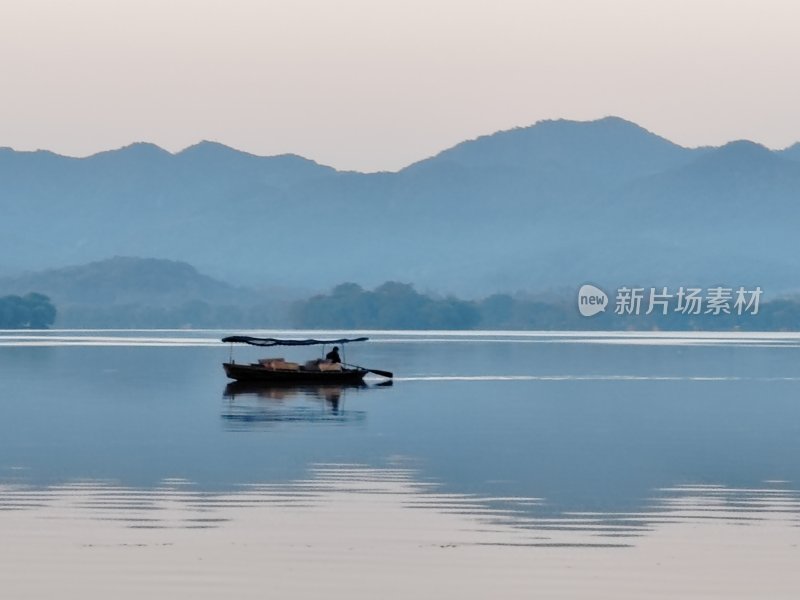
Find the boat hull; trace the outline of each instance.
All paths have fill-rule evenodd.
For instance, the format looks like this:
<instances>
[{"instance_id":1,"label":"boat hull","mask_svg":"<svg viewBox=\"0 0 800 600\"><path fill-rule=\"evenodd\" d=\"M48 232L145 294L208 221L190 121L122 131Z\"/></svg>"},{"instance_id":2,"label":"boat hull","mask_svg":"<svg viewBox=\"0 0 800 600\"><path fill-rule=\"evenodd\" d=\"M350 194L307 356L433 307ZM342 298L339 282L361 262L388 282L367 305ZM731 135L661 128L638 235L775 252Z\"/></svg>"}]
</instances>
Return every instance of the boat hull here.
<instances>
[{"instance_id":1,"label":"boat hull","mask_svg":"<svg viewBox=\"0 0 800 600\"><path fill-rule=\"evenodd\" d=\"M360 383L368 371L361 369L343 369L339 371L329 371L283 370L267 369L260 365L250 365L231 363L223 363L224 370L229 378L238 381L248 382L291 383L303 384L324 383Z\"/></svg>"}]
</instances>

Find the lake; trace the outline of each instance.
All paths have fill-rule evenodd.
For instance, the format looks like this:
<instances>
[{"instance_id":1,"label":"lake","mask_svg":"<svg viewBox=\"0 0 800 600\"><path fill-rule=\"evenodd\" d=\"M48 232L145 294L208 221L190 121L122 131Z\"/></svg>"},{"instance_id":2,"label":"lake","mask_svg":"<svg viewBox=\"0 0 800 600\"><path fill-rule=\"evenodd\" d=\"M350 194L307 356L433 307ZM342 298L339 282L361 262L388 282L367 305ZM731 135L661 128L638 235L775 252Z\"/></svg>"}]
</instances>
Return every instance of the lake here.
<instances>
[{"instance_id":1,"label":"lake","mask_svg":"<svg viewBox=\"0 0 800 600\"><path fill-rule=\"evenodd\" d=\"M220 597L457 597L640 598L649 596L794 598L800 576L800 333L368 332L370 342L347 346L347 361L396 373L392 386L370 378L364 387L245 388L229 385L220 366L232 350L217 340L231 331L0 331L0 584L8 597ZM314 348L259 349L233 348L239 363L270 355L298 361L317 355ZM344 335L348 332L268 332L281 337Z\"/></svg>"}]
</instances>

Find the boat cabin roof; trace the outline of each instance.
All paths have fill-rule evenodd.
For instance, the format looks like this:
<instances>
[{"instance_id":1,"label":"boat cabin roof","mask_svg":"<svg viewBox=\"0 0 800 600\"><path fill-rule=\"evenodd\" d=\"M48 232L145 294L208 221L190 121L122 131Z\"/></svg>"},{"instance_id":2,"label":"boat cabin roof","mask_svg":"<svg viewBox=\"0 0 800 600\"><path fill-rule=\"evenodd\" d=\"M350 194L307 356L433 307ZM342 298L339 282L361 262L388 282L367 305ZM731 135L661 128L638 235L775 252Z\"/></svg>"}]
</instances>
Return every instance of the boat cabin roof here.
<instances>
[{"instance_id":1,"label":"boat cabin roof","mask_svg":"<svg viewBox=\"0 0 800 600\"><path fill-rule=\"evenodd\" d=\"M247 336L229 336L221 339L222 342L235 343L242 343L257 346L267 347L274 346L304 346L317 345L346 344L346 343L367 341L369 338L365 337L353 338L344 338L329 340L307 339L292 339L262 338Z\"/></svg>"}]
</instances>

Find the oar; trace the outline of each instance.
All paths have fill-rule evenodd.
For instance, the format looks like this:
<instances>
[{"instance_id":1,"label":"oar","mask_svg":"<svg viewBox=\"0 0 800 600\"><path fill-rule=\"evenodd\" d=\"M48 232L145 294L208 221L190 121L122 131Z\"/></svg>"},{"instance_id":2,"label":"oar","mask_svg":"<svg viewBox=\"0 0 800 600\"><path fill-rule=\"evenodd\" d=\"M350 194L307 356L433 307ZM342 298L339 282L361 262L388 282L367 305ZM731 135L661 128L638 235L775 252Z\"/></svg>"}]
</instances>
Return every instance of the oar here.
<instances>
[{"instance_id":1,"label":"oar","mask_svg":"<svg viewBox=\"0 0 800 600\"><path fill-rule=\"evenodd\" d=\"M375 369L371 369L351 364L346 364L345 366L356 368L375 374L381 376L388 378L393 378L393 373L388 371L381 370Z\"/></svg>"}]
</instances>

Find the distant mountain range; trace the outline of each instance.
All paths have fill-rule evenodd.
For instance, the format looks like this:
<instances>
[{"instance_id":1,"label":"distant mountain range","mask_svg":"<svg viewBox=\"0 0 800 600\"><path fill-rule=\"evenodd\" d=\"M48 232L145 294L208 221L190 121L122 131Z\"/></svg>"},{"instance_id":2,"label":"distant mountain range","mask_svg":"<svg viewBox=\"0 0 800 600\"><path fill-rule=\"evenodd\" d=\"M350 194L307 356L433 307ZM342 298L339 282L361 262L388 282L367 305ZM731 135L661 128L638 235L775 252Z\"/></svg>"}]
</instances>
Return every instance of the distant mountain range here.
<instances>
[{"instance_id":1,"label":"distant mountain range","mask_svg":"<svg viewBox=\"0 0 800 600\"><path fill-rule=\"evenodd\" d=\"M800 264L795 258L800 211L800 143L779 152L742 140L717 148L684 148L617 117L588 122L548 121L471 140L393 173L341 172L294 155L259 157L206 141L174 155L150 144L137 144L85 158L70 158L43 151L29 153L0 148L0 260L7 272L55 268L123 255L152 256L190 263L214 277L252 288L274 285L319 291L346 280L372 286L387 280L411 281L423 289L477 296L505 290L573 290L586 280L602 285L762 285L770 294L800 290Z\"/></svg>"},{"instance_id":2,"label":"distant mountain range","mask_svg":"<svg viewBox=\"0 0 800 600\"><path fill-rule=\"evenodd\" d=\"M288 290L255 290L226 283L202 274L189 264L171 260L128 257L115 257L82 265L51 269L0 278L0 298L11 295L23 296L33 291L48 296L57 309L56 326L63 327L244 327L287 326L288 308L293 297Z\"/></svg>"},{"instance_id":3,"label":"distant mountain range","mask_svg":"<svg viewBox=\"0 0 800 600\"><path fill-rule=\"evenodd\" d=\"M161 307L177 306L187 302L199 300L213 304L245 305L254 303L262 299L254 291L231 285L201 274L192 266L181 262L159 259L148 259L129 257L116 257L111 259L80 265L27 273L14 277L0 278L0 295L22 294L32 291L46 294L59 306L81 305L90 306L105 306L123 304L142 304Z\"/></svg>"}]
</instances>

